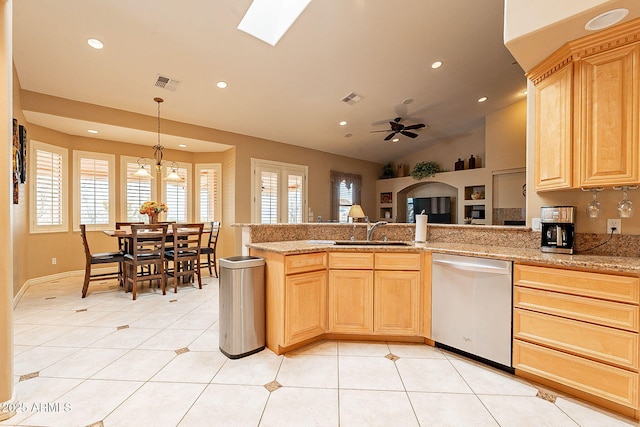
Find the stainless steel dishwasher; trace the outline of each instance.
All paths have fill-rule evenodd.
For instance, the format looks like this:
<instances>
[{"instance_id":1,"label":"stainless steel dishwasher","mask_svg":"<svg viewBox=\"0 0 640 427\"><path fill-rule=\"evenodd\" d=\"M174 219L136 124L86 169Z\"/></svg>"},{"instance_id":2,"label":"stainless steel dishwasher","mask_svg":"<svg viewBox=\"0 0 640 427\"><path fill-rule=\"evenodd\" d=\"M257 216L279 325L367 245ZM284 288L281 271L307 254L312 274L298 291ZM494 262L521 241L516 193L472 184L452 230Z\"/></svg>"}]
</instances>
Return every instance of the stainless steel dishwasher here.
<instances>
[{"instance_id":1,"label":"stainless steel dishwasher","mask_svg":"<svg viewBox=\"0 0 640 427\"><path fill-rule=\"evenodd\" d=\"M507 370L512 371L512 261L434 253L432 260L432 337L437 346L456 351Z\"/></svg>"}]
</instances>

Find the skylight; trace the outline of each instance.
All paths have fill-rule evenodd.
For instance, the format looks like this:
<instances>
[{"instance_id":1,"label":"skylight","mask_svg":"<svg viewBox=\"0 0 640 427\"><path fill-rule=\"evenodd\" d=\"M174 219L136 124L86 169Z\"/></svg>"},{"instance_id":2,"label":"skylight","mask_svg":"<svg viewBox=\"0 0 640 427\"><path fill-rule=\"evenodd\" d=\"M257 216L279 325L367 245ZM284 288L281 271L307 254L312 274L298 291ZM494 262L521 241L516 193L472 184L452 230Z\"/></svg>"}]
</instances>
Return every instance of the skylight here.
<instances>
[{"instance_id":1,"label":"skylight","mask_svg":"<svg viewBox=\"0 0 640 427\"><path fill-rule=\"evenodd\" d=\"M237 28L273 46L275 46L281 38L305 9L312 0L254 0Z\"/></svg>"}]
</instances>

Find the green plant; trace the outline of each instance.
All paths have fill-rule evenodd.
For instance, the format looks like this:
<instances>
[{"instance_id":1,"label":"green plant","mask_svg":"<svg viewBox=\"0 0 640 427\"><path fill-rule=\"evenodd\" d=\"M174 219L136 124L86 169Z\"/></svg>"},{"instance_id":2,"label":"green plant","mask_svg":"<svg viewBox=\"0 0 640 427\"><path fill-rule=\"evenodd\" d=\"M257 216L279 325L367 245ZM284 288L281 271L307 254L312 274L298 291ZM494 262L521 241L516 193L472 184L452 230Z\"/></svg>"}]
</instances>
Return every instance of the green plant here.
<instances>
[{"instance_id":1,"label":"green plant","mask_svg":"<svg viewBox=\"0 0 640 427\"><path fill-rule=\"evenodd\" d=\"M434 161L429 161L427 162L420 162L415 165L411 173L411 175L415 180L419 180L425 178L434 176L438 173L443 171L438 163Z\"/></svg>"},{"instance_id":2,"label":"green plant","mask_svg":"<svg viewBox=\"0 0 640 427\"><path fill-rule=\"evenodd\" d=\"M388 163L384 165L382 174L381 179L395 178L396 174L391 163Z\"/></svg>"}]
</instances>

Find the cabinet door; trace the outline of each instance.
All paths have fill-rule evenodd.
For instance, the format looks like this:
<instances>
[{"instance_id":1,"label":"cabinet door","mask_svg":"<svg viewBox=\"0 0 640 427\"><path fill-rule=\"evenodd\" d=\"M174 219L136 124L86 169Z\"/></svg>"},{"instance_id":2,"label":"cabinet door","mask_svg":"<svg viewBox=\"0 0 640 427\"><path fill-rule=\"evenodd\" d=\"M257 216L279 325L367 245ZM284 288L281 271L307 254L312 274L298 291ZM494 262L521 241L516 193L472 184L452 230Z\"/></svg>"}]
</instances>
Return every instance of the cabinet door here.
<instances>
[{"instance_id":1,"label":"cabinet door","mask_svg":"<svg viewBox=\"0 0 640 427\"><path fill-rule=\"evenodd\" d=\"M639 182L639 161L638 157L640 76L640 44L631 45L588 57L578 63L580 68L580 109L581 115L580 154L580 179L579 186L593 186L616 185L635 183Z\"/></svg>"},{"instance_id":2,"label":"cabinet door","mask_svg":"<svg viewBox=\"0 0 640 427\"><path fill-rule=\"evenodd\" d=\"M357 270L330 270L329 275L329 331L344 333L373 333L373 271Z\"/></svg>"},{"instance_id":3,"label":"cabinet door","mask_svg":"<svg viewBox=\"0 0 640 427\"><path fill-rule=\"evenodd\" d=\"M572 123L573 65L569 64L539 83L535 91L535 141L534 174L535 190L539 191L557 189L572 188Z\"/></svg>"},{"instance_id":4,"label":"cabinet door","mask_svg":"<svg viewBox=\"0 0 640 427\"><path fill-rule=\"evenodd\" d=\"M419 330L419 303L420 271L375 271L374 302L374 332L382 334L418 334Z\"/></svg>"},{"instance_id":5,"label":"cabinet door","mask_svg":"<svg viewBox=\"0 0 640 427\"><path fill-rule=\"evenodd\" d=\"M285 346L324 334L327 329L327 275L325 270L316 272L288 275L285 284L285 322L284 326Z\"/></svg>"}]
</instances>

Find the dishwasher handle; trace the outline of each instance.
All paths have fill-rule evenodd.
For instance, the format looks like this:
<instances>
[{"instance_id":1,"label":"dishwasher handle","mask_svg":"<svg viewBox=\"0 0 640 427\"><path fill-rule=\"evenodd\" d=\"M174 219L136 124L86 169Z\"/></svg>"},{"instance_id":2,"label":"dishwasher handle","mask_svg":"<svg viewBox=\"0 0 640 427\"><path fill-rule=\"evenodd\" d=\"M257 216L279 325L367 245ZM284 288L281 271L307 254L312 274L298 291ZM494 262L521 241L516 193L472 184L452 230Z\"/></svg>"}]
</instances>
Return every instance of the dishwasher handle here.
<instances>
[{"instance_id":1,"label":"dishwasher handle","mask_svg":"<svg viewBox=\"0 0 640 427\"><path fill-rule=\"evenodd\" d=\"M479 263L472 263L457 261L443 260L439 259L439 260L434 259L432 262L434 264L439 264L453 268L461 270L477 272L482 272L496 274L500 274L509 275L512 273L508 267L503 267L495 266Z\"/></svg>"}]
</instances>

